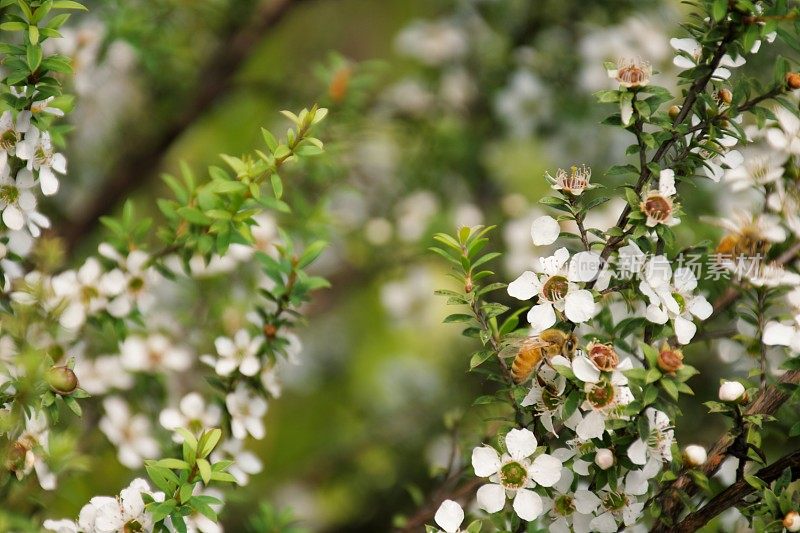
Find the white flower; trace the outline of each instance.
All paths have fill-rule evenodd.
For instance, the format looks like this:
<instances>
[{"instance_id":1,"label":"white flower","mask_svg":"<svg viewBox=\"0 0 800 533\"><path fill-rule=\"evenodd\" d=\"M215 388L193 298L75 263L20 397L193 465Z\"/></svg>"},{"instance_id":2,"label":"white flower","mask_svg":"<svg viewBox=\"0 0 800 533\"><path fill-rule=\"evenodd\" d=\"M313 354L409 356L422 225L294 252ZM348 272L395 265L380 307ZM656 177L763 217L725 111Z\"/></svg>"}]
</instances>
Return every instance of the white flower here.
<instances>
[{"instance_id":1,"label":"white flower","mask_svg":"<svg viewBox=\"0 0 800 533\"><path fill-rule=\"evenodd\" d=\"M720 149L721 153L708 154L709 157L705 159L704 170L705 174L713 181L718 183L726 173L726 170L739 168L744 162L744 157L739 150L729 150L724 148Z\"/></svg>"},{"instance_id":2,"label":"white flower","mask_svg":"<svg viewBox=\"0 0 800 533\"><path fill-rule=\"evenodd\" d=\"M785 346L789 347L795 352L800 352L800 329L797 324L800 324L800 315L796 315L794 323L783 323L775 321L767 322L761 339L764 344L770 346Z\"/></svg>"},{"instance_id":3,"label":"white flower","mask_svg":"<svg viewBox=\"0 0 800 533\"><path fill-rule=\"evenodd\" d=\"M590 184L591 176L591 168L585 165L573 165L570 169L569 173L565 170L560 168L557 170L555 179L546 172L545 177L551 184L552 189L565 192L574 196L579 196L586 190L592 188Z\"/></svg>"},{"instance_id":4,"label":"white flower","mask_svg":"<svg viewBox=\"0 0 800 533\"><path fill-rule=\"evenodd\" d=\"M448 499L443 501L436 512L434 518L437 525L446 533L457 533L461 531L460 527L464 519L464 512L460 505L456 502Z\"/></svg>"},{"instance_id":5,"label":"white flower","mask_svg":"<svg viewBox=\"0 0 800 533\"><path fill-rule=\"evenodd\" d=\"M177 428L185 428L192 432L197 433L204 429L218 426L221 418L221 408L215 404L207 406L202 396L196 392L191 392L183 397L179 403L179 409L169 408L160 411L159 422L164 428L174 432ZM175 432L172 439L176 442L182 442L183 438Z\"/></svg>"},{"instance_id":6,"label":"white flower","mask_svg":"<svg viewBox=\"0 0 800 533\"><path fill-rule=\"evenodd\" d=\"M533 406L543 426L553 434L557 433L552 419L561 417L566 399L564 392L566 385L566 379L560 375L549 365L542 365L539 370L536 379L532 380L530 390L521 403L522 406Z\"/></svg>"},{"instance_id":7,"label":"white flower","mask_svg":"<svg viewBox=\"0 0 800 533\"><path fill-rule=\"evenodd\" d=\"M100 285L102 273L102 266L96 258L89 258L77 271L69 270L57 275L52 278L52 288L56 297L64 300L68 304L59 318L60 325L68 329L79 329L84 323L88 315L94 314L105 308L108 300Z\"/></svg>"},{"instance_id":8,"label":"white flower","mask_svg":"<svg viewBox=\"0 0 800 533\"><path fill-rule=\"evenodd\" d=\"M529 458L536 452L537 440L533 433L526 429L513 429L506 435L505 442L508 453L501 456L493 447L485 446L474 448L472 456L472 463L476 476L489 478L490 483L479 488L477 494L478 506L490 513L496 513L503 509L507 494L513 498L513 509L522 520L533 521L544 512L541 496L532 490L538 484L549 488L561 479L562 462L555 457L547 454L541 454L531 462Z\"/></svg>"},{"instance_id":9,"label":"white flower","mask_svg":"<svg viewBox=\"0 0 800 533\"><path fill-rule=\"evenodd\" d=\"M652 258L645 267L644 278L639 285L640 291L648 298L649 302L645 315L648 321L659 324L665 324L668 319L672 321L676 336L680 344L688 344L694 336L697 328L692 320L693 316L705 321L712 313L714 309L704 296L692 294L697 285L697 279L693 271L689 268L679 268L673 273L667 257L659 255Z\"/></svg>"},{"instance_id":10,"label":"white flower","mask_svg":"<svg viewBox=\"0 0 800 533\"><path fill-rule=\"evenodd\" d=\"M52 96L45 99L36 101L33 102L30 107L30 112L33 114L41 113L48 114L58 117L64 117L64 111L58 108L48 105L56 98Z\"/></svg>"},{"instance_id":11,"label":"white flower","mask_svg":"<svg viewBox=\"0 0 800 533\"><path fill-rule=\"evenodd\" d=\"M468 43L467 36L460 27L447 21L423 21L419 20L413 22L399 32L394 43L397 51L406 56L411 57L427 65L436 66L459 59L468 52Z\"/></svg>"},{"instance_id":12,"label":"white flower","mask_svg":"<svg viewBox=\"0 0 800 533\"><path fill-rule=\"evenodd\" d=\"M550 509L549 515L553 520L547 530L553 533L588 533L590 529L589 524L601 502L599 498L592 492L585 489L571 490L574 478L573 471L566 467L562 467L560 480L552 487L554 491L552 500L546 503L545 508Z\"/></svg>"},{"instance_id":13,"label":"white flower","mask_svg":"<svg viewBox=\"0 0 800 533\"><path fill-rule=\"evenodd\" d=\"M601 470L606 470L610 468L614 465L615 461L614 454L610 449L604 448L598 448L596 451L594 462Z\"/></svg>"},{"instance_id":14,"label":"white flower","mask_svg":"<svg viewBox=\"0 0 800 533\"><path fill-rule=\"evenodd\" d=\"M211 457L213 463L226 459L233 460L234 464L229 467L227 471L235 478L238 485L245 486L249 481L249 476L254 475L261 472L263 466L259 458L253 453L243 448L243 441L235 439L229 439L221 444L212 452Z\"/></svg>"},{"instance_id":15,"label":"white flower","mask_svg":"<svg viewBox=\"0 0 800 533\"><path fill-rule=\"evenodd\" d=\"M788 155L800 155L800 119L794 113L777 104L772 110L777 120L776 127L770 127L766 133L766 138L769 144L774 148Z\"/></svg>"},{"instance_id":16,"label":"white flower","mask_svg":"<svg viewBox=\"0 0 800 533\"><path fill-rule=\"evenodd\" d=\"M691 38L671 38L670 45L678 52L673 60L673 64L682 69L691 69L698 66L702 57L702 47L699 42ZM725 80L731 77L731 73L730 68L735 68L741 66L746 62L745 58L740 56L733 60L730 55L726 54L721 59L718 67L713 74L714 78Z\"/></svg>"},{"instance_id":17,"label":"white flower","mask_svg":"<svg viewBox=\"0 0 800 533\"><path fill-rule=\"evenodd\" d=\"M617 68L608 71L608 76L615 80L622 86L628 88L638 88L648 85L652 74L652 68L649 62L639 57L620 58L617 63Z\"/></svg>"},{"instance_id":18,"label":"white flower","mask_svg":"<svg viewBox=\"0 0 800 533\"><path fill-rule=\"evenodd\" d=\"M538 122L547 117L550 110L551 99L546 87L539 78L528 70L520 68L513 73L506 87L497 92L494 101L494 109L500 120L505 124L511 135L518 138L524 138L530 136Z\"/></svg>"},{"instance_id":19,"label":"white flower","mask_svg":"<svg viewBox=\"0 0 800 533\"><path fill-rule=\"evenodd\" d=\"M227 376L237 369L244 375L250 377L256 375L260 369L260 364L258 353L263 343L263 338L259 337L252 338L247 330L241 329L235 333L233 339L225 337L218 337L215 341L215 346L219 356L214 365L216 373L222 376Z\"/></svg>"},{"instance_id":20,"label":"white flower","mask_svg":"<svg viewBox=\"0 0 800 533\"><path fill-rule=\"evenodd\" d=\"M153 519L145 510L145 504L141 494L150 494L151 490L148 484L144 479L137 478L125 489L121 491L119 496L115 497L100 496L92 498L89 503L81 509L78 522L81 529L87 533L119 533L136 530L143 531L150 531L153 526ZM163 500L163 493L151 494L157 500Z\"/></svg>"},{"instance_id":21,"label":"white flower","mask_svg":"<svg viewBox=\"0 0 800 533\"><path fill-rule=\"evenodd\" d=\"M142 414L132 415L126 402L119 397L113 396L105 399L103 403L105 414L99 422L99 427L111 442L118 447L118 460L125 466L132 469L141 467L144 459L154 458L158 456L160 450L157 442L150 436L150 424L148 418Z\"/></svg>"},{"instance_id":22,"label":"white flower","mask_svg":"<svg viewBox=\"0 0 800 533\"><path fill-rule=\"evenodd\" d=\"M10 177L8 167L0 172L0 207L3 222L10 230L21 230L27 225L29 231L33 237L38 237L41 233L39 228L46 228L50 226L49 220L36 210L37 204L36 198L31 190L35 184L34 176L27 168L20 169L15 180Z\"/></svg>"},{"instance_id":23,"label":"white flower","mask_svg":"<svg viewBox=\"0 0 800 533\"><path fill-rule=\"evenodd\" d=\"M44 521L43 526L46 530L58 533L81 533L81 530L76 522L67 519L57 520L48 519Z\"/></svg>"},{"instance_id":24,"label":"white flower","mask_svg":"<svg viewBox=\"0 0 800 533\"><path fill-rule=\"evenodd\" d=\"M628 382L623 372L632 368L632 362L628 359L622 360L612 372L602 372L580 351L571 362L561 356L557 356L552 359L552 364L571 367L576 377L584 382L585 400L582 405L582 409L588 413L584 416L576 412L575 417L575 431L578 437L584 441L602 437L605 431L605 422L607 418L615 418L620 416L619 412L622 407L630 403L633 399L632 391L626 386Z\"/></svg>"},{"instance_id":25,"label":"white flower","mask_svg":"<svg viewBox=\"0 0 800 533\"><path fill-rule=\"evenodd\" d=\"M560 226L556 220L549 216L543 216L534 220L531 227L531 235L534 245L538 246L549 245L556 241L560 233Z\"/></svg>"},{"instance_id":26,"label":"white flower","mask_svg":"<svg viewBox=\"0 0 800 533\"><path fill-rule=\"evenodd\" d=\"M45 490L54 490L56 486L56 476L50 471L45 459L49 453L49 428L44 411L35 411L25 415L25 430L16 441L14 447L24 452L21 468L14 470L18 479L22 479L26 475L35 470L41 488Z\"/></svg>"},{"instance_id":27,"label":"white flower","mask_svg":"<svg viewBox=\"0 0 800 533\"><path fill-rule=\"evenodd\" d=\"M751 149L744 154L743 164L730 169L725 174L726 181L731 184L731 189L735 192L743 191L755 187L760 188L768 184L773 183L781 179L784 173L783 163L785 159L780 157L773 151L755 151Z\"/></svg>"},{"instance_id":28,"label":"white flower","mask_svg":"<svg viewBox=\"0 0 800 533\"><path fill-rule=\"evenodd\" d=\"M191 365L191 353L185 348L174 345L166 336L156 333L144 338L137 335L131 335L124 340L120 347L120 359L123 367L132 372L147 372L152 373L165 370L180 372L188 369Z\"/></svg>"},{"instance_id":29,"label":"white flower","mask_svg":"<svg viewBox=\"0 0 800 533\"><path fill-rule=\"evenodd\" d=\"M721 401L730 402L738 401L745 393L745 387L740 383L736 381L723 381L719 389L718 396Z\"/></svg>"},{"instance_id":30,"label":"white flower","mask_svg":"<svg viewBox=\"0 0 800 533\"><path fill-rule=\"evenodd\" d=\"M101 284L105 293L109 295L110 299L107 309L111 315L119 318L124 317L131 313L135 307L144 312L148 310L155 300L154 296L149 290L155 283L158 278L156 271L148 265L150 258L146 253L140 250L133 250L127 256L123 256L109 244L103 242L98 248L101 255L116 262L119 267L108 272L102 277Z\"/></svg>"},{"instance_id":31,"label":"white flower","mask_svg":"<svg viewBox=\"0 0 800 533\"><path fill-rule=\"evenodd\" d=\"M678 224L680 220L674 217L674 207L673 197L676 193L674 173L673 169L664 169L660 171L658 189L650 190L643 198L640 204L640 209L647 216L646 225L649 227L654 227L659 224L664 224L670 226Z\"/></svg>"},{"instance_id":32,"label":"white flower","mask_svg":"<svg viewBox=\"0 0 800 533\"><path fill-rule=\"evenodd\" d=\"M249 433L256 439L262 439L265 435L265 430L262 418L267 412L267 403L265 399L249 390L245 385L240 383L235 390L226 396L226 405L231 418L231 428L234 439L245 439Z\"/></svg>"},{"instance_id":33,"label":"white flower","mask_svg":"<svg viewBox=\"0 0 800 533\"><path fill-rule=\"evenodd\" d=\"M672 458L671 446L674 441L674 433L669 418L664 412L648 407L645 412L649 425L649 433L646 440L639 438L630 445L627 452L628 457L634 464L642 466L650 466L644 469L653 475L657 473L663 462L670 462Z\"/></svg>"},{"instance_id":34,"label":"white flower","mask_svg":"<svg viewBox=\"0 0 800 533\"><path fill-rule=\"evenodd\" d=\"M223 528L219 523L210 519L201 513L196 511L192 514L184 517L188 533L223 533ZM210 489L200 490L200 485L196 485L194 490L193 497L197 497L205 500L208 505L217 513L221 512L223 505L222 500L223 494L220 490ZM170 532L176 529L170 523L171 528Z\"/></svg>"},{"instance_id":35,"label":"white flower","mask_svg":"<svg viewBox=\"0 0 800 533\"><path fill-rule=\"evenodd\" d=\"M630 493L626 490L622 491L601 490L596 494L601 501L598 516L591 520L590 525L591 531L599 533L614 533L618 531L618 523L620 519L625 526L631 526L640 520L644 507L644 502L638 502L635 495Z\"/></svg>"},{"instance_id":36,"label":"white flower","mask_svg":"<svg viewBox=\"0 0 800 533\"><path fill-rule=\"evenodd\" d=\"M7 168L8 156L16 154L16 148L21 139L21 134L28 130L29 124L20 113L15 125L14 119L10 111L4 111L0 116L0 172L4 172Z\"/></svg>"},{"instance_id":37,"label":"white flower","mask_svg":"<svg viewBox=\"0 0 800 533\"><path fill-rule=\"evenodd\" d=\"M118 356L104 355L94 359L78 358L75 369L76 374L80 376L80 386L93 396L103 395L113 389L128 390L133 384L133 378L123 366Z\"/></svg>"},{"instance_id":38,"label":"white flower","mask_svg":"<svg viewBox=\"0 0 800 533\"><path fill-rule=\"evenodd\" d=\"M684 449L684 459L690 466L695 467L703 465L707 459L707 450L702 446L692 444L694 445L687 445Z\"/></svg>"},{"instance_id":39,"label":"white flower","mask_svg":"<svg viewBox=\"0 0 800 533\"><path fill-rule=\"evenodd\" d=\"M598 254L590 252L580 252L573 257L568 266L569 254L566 248L559 248L552 257L540 258L541 275L527 270L507 287L508 294L517 299L526 300L538 295L538 303L527 313L527 318L532 327L532 333L536 334L554 325L557 321L555 310L563 311L568 319L575 323L586 322L594 316L596 309L593 294L588 290L579 288L577 282L589 282L596 277L602 262Z\"/></svg>"},{"instance_id":40,"label":"white flower","mask_svg":"<svg viewBox=\"0 0 800 533\"><path fill-rule=\"evenodd\" d=\"M17 144L17 156L21 159L27 161L27 169L31 171L38 171L38 177L43 194L48 196L53 195L58 191L59 185L58 179L55 172L65 175L67 162L63 154L54 152L49 132L43 132L32 126L25 136L25 140Z\"/></svg>"}]
</instances>

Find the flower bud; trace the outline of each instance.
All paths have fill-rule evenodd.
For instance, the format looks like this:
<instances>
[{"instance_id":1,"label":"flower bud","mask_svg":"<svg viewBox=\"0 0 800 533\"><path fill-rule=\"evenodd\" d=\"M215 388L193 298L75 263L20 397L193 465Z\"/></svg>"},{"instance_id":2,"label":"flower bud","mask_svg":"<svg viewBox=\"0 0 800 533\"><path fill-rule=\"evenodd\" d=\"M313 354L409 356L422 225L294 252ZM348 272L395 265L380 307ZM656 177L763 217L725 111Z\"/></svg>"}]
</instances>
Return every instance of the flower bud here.
<instances>
[{"instance_id":1,"label":"flower bud","mask_svg":"<svg viewBox=\"0 0 800 533\"><path fill-rule=\"evenodd\" d=\"M689 445L684 448L683 458L685 462L692 467L697 467L703 465L707 459L707 453L704 447L699 445Z\"/></svg>"},{"instance_id":2,"label":"flower bud","mask_svg":"<svg viewBox=\"0 0 800 533\"><path fill-rule=\"evenodd\" d=\"M793 90L800 89L800 73L795 72L791 72L786 75L786 82L788 89Z\"/></svg>"},{"instance_id":3,"label":"flower bud","mask_svg":"<svg viewBox=\"0 0 800 533\"><path fill-rule=\"evenodd\" d=\"M610 371L616 368L619 362L619 357L611 344L606 344L591 342L587 345L587 353L589 358L600 371Z\"/></svg>"},{"instance_id":4,"label":"flower bud","mask_svg":"<svg viewBox=\"0 0 800 533\"><path fill-rule=\"evenodd\" d=\"M669 117L674 120L680 113L681 109L680 107L676 105L672 105L668 110Z\"/></svg>"},{"instance_id":5,"label":"flower bud","mask_svg":"<svg viewBox=\"0 0 800 533\"><path fill-rule=\"evenodd\" d=\"M263 332L265 336L269 339L273 339L276 337L277 333L277 329L275 325L267 323L263 327Z\"/></svg>"},{"instance_id":6,"label":"flower bud","mask_svg":"<svg viewBox=\"0 0 800 533\"><path fill-rule=\"evenodd\" d=\"M793 532L800 531L800 514L796 511L791 511L786 514L783 520L783 525L788 531Z\"/></svg>"},{"instance_id":7,"label":"flower bud","mask_svg":"<svg viewBox=\"0 0 800 533\"><path fill-rule=\"evenodd\" d=\"M730 104L732 101L732 93L728 88L724 88L719 90L717 94L718 101L722 104Z\"/></svg>"},{"instance_id":8,"label":"flower bud","mask_svg":"<svg viewBox=\"0 0 800 533\"><path fill-rule=\"evenodd\" d=\"M65 366L53 366L47 371L46 380L51 389L58 394L67 395L73 392L78 386L78 380L73 370Z\"/></svg>"},{"instance_id":9,"label":"flower bud","mask_svg":"<svg viewBox=\"0 0 800 533\"><path fill-rule=\"evenodd\" d=\"M471 293L474 288L473 282L471 276L467 276L464 289L466 294L467 294Z\"/></svg>"},{"instance_id":10,"label":"flower bud","mask_svg":"<svg viewBox=\"0 0 800 533\"><path fill-rule=\"evenodd\" d=\"M672 374L683 367L683 359L684 357L680 349L671 347L665 343L662 346L658 354L657 361L657 365L662 372Z\"/></svg>"},{"instance_id":11,"label":"flower bud","mask_svg":"<svg viewBox=\"0 0 800 533\"><path fill-rule=\"evenodd\" d=\"M615 459L613 453L610 449L604 448L597 449L594 461L597 466L602 470L606 470L610 468L614 465Z\"/></svg>"},{"instance_id":12,"label":"flower bud","mask_svg":"<svg viewBox=\"0 0 800 533\"><path fill-rule=\"evenodd\" d=\"M719 400L727 402L735 402L740 400L745 393L745 388L741 383L734 381L723 381L719 389Z\"/></svg>"}]
</instances>

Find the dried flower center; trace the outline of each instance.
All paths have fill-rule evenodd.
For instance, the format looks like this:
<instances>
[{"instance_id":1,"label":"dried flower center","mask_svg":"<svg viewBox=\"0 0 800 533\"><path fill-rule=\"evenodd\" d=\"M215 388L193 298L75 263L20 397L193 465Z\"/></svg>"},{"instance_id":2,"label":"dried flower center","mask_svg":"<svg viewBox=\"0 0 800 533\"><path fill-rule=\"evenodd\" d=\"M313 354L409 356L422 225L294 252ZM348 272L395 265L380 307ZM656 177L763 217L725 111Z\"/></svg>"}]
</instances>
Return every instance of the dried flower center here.
<instances>
[{"instance_id":1,"label":"dried flower center","mask_svg":"<svg viewBox=\"0 0 800 533\"><path fill-rule=\"evenodd\" d=\"M503 465L500 470L500 481L503 486L509 489L518 489L523 487L527 478L527 470L524 465L516 461L512 461Z\"/></svg>"},{"instance_id":2,"label":"dried flower center","mask_svg":"<svg viewBox=\"0 0 800 533\"><path fill-rule=\"evenodd\" d=\"M570 516L575 512L576 508L574 500L571 496L567 495L561 495L555 499L554 503L553 508L556 513L561 516Z\"/></svg>"},{"instance_id":3,"label":"dried flower center","mask_svg":"<svg viewBox=\"0 0 800 533\"><path fill-rule=\"evenodd\" d=\"M612 346L605 344L593 344L589 351L589 357L594 364L602 371L611 371L618 365L619 361L618 356Z\"/></svg>"},{"instance_id":4,"label":"dried flower center","mask_svg":"<svg viewBox=\"0 0 800 533\"><path fill-rule=\"evenodd\" d=\"M564 299L568 293L569 283L566 277L558 275L552 276L543 284L542 291L544 298L551 302L556 302Z\"/></svg>"},{"instance_id":5,"label":"dried flower center","mask_svg":"<svg viewBox=\"0 0 800 533\"><path fill-rule=\"evenodd\" d=\"M665 197L659 194L655 194L647 197L643 203L643 210L648 217L658 222L662 222L668 219L672 211L672 203Z\"/></svg>"},{"instance_id":6,"label":"dried flower center","mask_svg":"<svg viewBox=\"0 0 800 533\"><path fill-rule=\"evenodd\" d=\"M569 174L564 169L559 169L557 176L557 183L559 188L573 194L579 194L588 187L589 182L591 175L591 169L585 165L579 166L571 166Z\"/></svg>"},{"instance_id":7,"label":"dried flower center","mask_svg":"<svg viewBox=\"0 0 800 533\"><path fill-rule=\"evenodd\" d=\"M617 80L622 83L631 87L638 87L645 84L649 81L649 76L645 70L636 65L630 65L618 70L617 76Z\"/></svg>"},{"instance_id":8,"label":"dried flower center","mask_svg":"<svg viewBox=\"0 0 800 533\"><path fill-rule=\"evenodd\" d=\"M587 400L595 409L601 409L612 404L615 398L615 391L613 385L609 382L604 380L597 384L593 385L591 389L587 393Z\"/></svg>"},{"instance_id":9,"label":"dried flower center","mask_svg":"<svg viewBox=\"0 0 800 533\"><path fill-rule=\"evenodd\" d=\"M549 388L543 388L541 402L546 409L550 411L554 410L561 405L561 396L557 392L553 391Z\"/></svg>"}]
</instances>

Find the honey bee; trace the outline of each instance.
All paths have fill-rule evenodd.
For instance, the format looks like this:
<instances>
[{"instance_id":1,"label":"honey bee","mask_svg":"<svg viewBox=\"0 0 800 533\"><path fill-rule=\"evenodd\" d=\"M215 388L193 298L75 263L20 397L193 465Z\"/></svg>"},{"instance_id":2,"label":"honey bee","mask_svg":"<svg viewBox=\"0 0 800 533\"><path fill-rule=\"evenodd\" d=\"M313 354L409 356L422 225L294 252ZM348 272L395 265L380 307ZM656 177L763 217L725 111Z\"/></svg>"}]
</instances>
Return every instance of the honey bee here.
<instances>
[{"instance_id":1,"label":"honey bee","mask_svg":"<svg viewBox=\"0 0 800 533\"><path fill-rule=\"evenodd\" d=\"M771 243L765 234L767 230L764 222L758 217L749 217L742 214L733 219L708 220L712 223L727 230L727 234L723 236L715 251L721 256L734 258L743 257L763 257L770 249Z\"/></svg>"},{"instance_id":2,"label":"honey bee","mask_svg":"<svg viewBox=\"0 0 800 533\"><path fill-rule=\"evenodd\" d=\"M573 357L578 345L576 335L552 328L542 331L539 335L520 338L508 342L501 353L502 357L514 358L511 368L512 377L515 383L520 384L530 378L534 371L545 358L549 359L560 354L569 359Z\"/></svg>"}]
</instances>

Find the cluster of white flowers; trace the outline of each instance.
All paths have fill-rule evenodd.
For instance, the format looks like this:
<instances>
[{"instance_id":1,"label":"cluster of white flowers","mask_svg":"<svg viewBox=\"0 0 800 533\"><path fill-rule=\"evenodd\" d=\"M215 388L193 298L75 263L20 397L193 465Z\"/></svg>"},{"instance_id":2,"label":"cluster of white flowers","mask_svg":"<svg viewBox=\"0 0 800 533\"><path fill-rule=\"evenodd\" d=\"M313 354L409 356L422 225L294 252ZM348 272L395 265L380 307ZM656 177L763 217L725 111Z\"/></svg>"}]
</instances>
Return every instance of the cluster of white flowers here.
<instances>
[{"instance_id":1,"label":"cluster of white flowers","mask_svg":"<svg viewBox=\"0 0 800 533\"><path fill-rule=\"evenodd\" d=\"M149 495L156 501L164 501L164 494L160 492L153 492L145 479L136 478L117 496L95 496L81 509L78 521L62 520L45 520L44 529L58 533L113 533L125 531L152 531L153 525L153 520L150 514L145 511L145 501L142 495Z\"/></svg>"}]
</instances>

